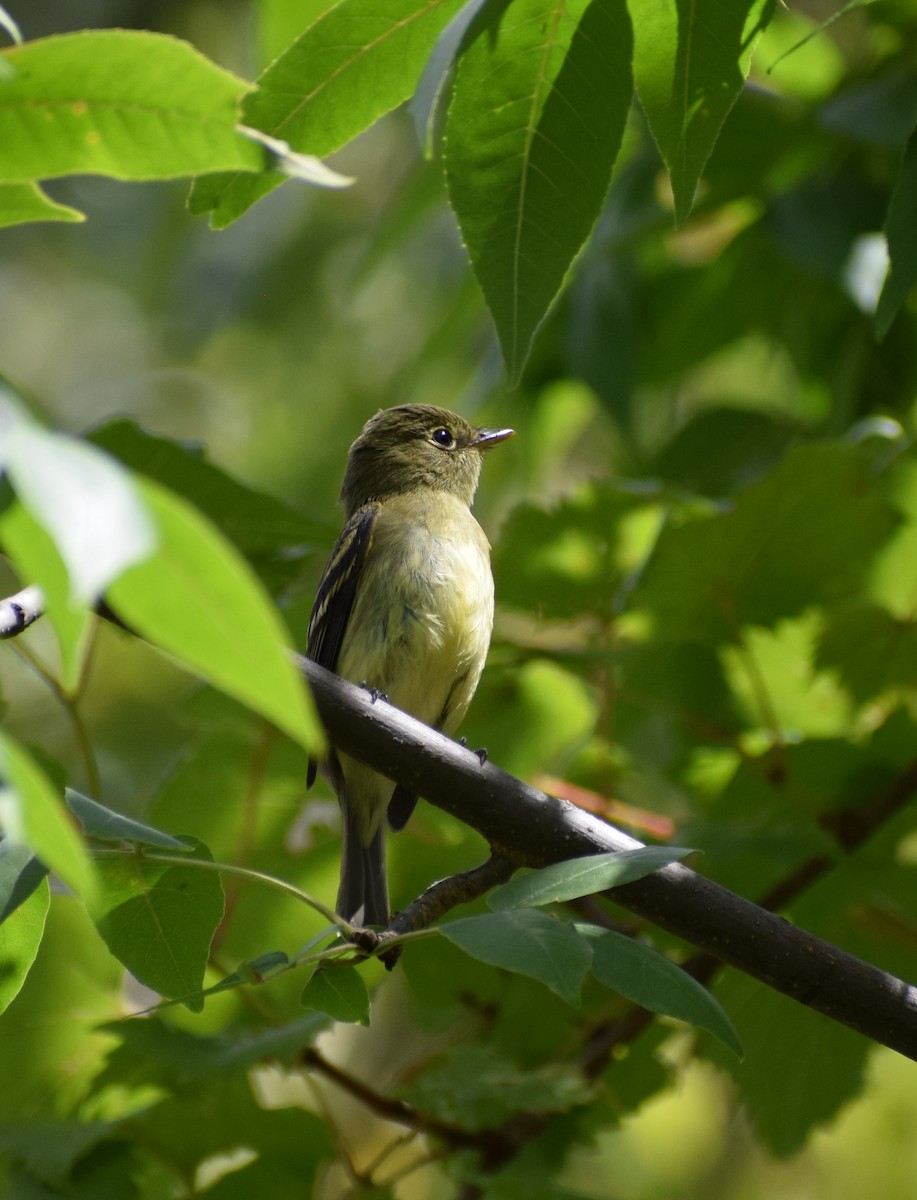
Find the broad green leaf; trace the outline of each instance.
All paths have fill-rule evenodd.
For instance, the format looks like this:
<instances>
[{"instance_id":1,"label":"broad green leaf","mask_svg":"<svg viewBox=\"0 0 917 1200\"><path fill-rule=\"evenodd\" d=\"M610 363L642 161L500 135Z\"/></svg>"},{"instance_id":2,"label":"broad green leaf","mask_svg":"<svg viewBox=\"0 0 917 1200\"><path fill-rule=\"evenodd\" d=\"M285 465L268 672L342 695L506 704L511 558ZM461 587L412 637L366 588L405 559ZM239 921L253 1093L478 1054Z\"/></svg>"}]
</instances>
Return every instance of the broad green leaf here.
<instances>
[{"instance_id":1,"label":"broad green leaf","mask_svg":"<svg viewBox=\"0 0 917 1200\"><path fill-rule=\"evenodd\" d=\"M60 35L36 40L5 50L0 56L11 71L2 83L4 103L0 112L0 181L27 181L77 173L94 173L135 180L174 177L227 169L259 171L263 162L262 150L236 132L238 102L248 84L214 64L188 44L168 36L142 31L109 29Z\"/></svg>"},{"instance_id":2,"label":"broad green leaf","mask_svg":"<svg viewBox=\"0 0 917 1200\"><path fill-rule=\"evenodd\" d=\"M0 923L0 1014L4 1011L18 994L37 955L43 934L50 901L49 888L46 879L42 876L37 887ZM2 873L3 861L0 857L0 889L3 884Z\"/></svg>"},{"instance_id":3,"label":"broad green leaf","mask_svg":"<svg viewBox=\"0 0 917 1200\"><path fill-rule=\"evenodd\" d=\"M71 1169L86 1152L104 1138L113 1127L104 1121L55 1120L46 1118L33 1122L11 1123L0 1128L0 1148L19 1159L37 1179L50 1186L59 1194L58 1189L70 1190L68 1177ZM42 1192L46 1196L54 1193Z\"/></svg>"},{"instance_id":4,"label":"broad green leaf","mask_svg":"<svg viewBox=\"0 0 917 1200\"><path fill-rule=\"evenodd\" d=\"M324 12L332 6L336 0L259 0L255 6L257 14L257 41L260 51L260 63L267 65L280 56L296 38Z\"/></svg>"},{"instance_id":5,"label":"broad green leaf","mask_svg":"<svg viewBox=\"0 0 917 1200\"><path fill-rule=\"evenodd\" d=\"M83 845L60 798L48 778L23 748L0 730L0 826L12 843L29 847L47 868L53 871L84 900L91 901L96 887L96 876Z\"/></svg>"},{"instance_id":6,"label":"broad green leaf","mask_svg":"<svg viewBox=\"0 0 917 1200\"><path fill-rule=\"evenodd\" d=\"M321 741L318 723L303 683L288 654L290 639L273 604L237 550L198 512L178 496L147 480L138 485L158 527L159 548L148 560L127 570L108 590L107 597L114 610L133 629L195 670L216 686L269 719L301 744L313 748Z\"/></svg>"},{"instance_id":7,"label":"broad green leaf","mask_svg":"<svg viewBox=\"0 0 917 1200\"><path fill-rule=\"evenodd\" d=\"M438 110L451 77L455 62L469 31L485 6L494 5L494 0L467 0L441 33L427 62L417 88L408 105L416 126L419 140L425 157L433 157L434 139L439 114Z\"/></svg>"},{"instance_id":8,"label":"broad green leaf","mask_svg":"<svg viewBox=\"0 0 917 1200\"><path fill-rule=\"evenodd\" d=\"M370 1015L370 999L366 984L360 972L354 967L329 966L317 969L302 991L301 1003L305 1007L325 1014L335 1020L364 1025L369 1025Z\"/></svg>"},{"instance_id":9,"label":"broad green leaf","mask_svg":"<svg viewBox=\"0 0 917 1200\"><path fill-rule=\"evenodd\" d=\"M194 846L193 839L178 838L129 818L106 807L68 787L65 793L65 800L87 836L101 840L116 842L126 841L136 844L186 852Z\"/></svg>"},{"instance_id":10,"label":"broad green leaf","mask_svg":"<svg viewBox=\"0 0 917 1200\"><path fill-rule=\"evenodd\" d=\"M294 151L322 158L343 146L410 95L441 30L460 6L460 0L341 0L316 20L257 80L257 88L246 97L243 107L243 123L287 143ZM237 173L212 176L196 181L188 203L193 213L212 212L211 224L219 229L231 223L259 199L286 179L279 170L253 177Z\"/></svg>"},{"instance_id":11,"label":"broad green leaf","mask_svg":"<svg viewBox=\"0 0 917 1200\"><path fill-rule=\"evenodd\" d=\"M319 526L273 496L253 489L209 461L202 446L151 434L129 419L117 418L93 430L88 436L89 441L105 450L135 472L146 476L177 493L207 516L246 557L273 594L282 590L300 572L302 559L310 545L327 538L327 529Z\"/></svg>"},{"instance_id":12,"label":"broad green leaf","mask_svg":"<svg viewBox=\"0 0 917 1200\"><path fill-rule=\"evenodd\" d=\"M84 214L70 206L53 201L36 183L23 182L21 183L0 183L0 227L8 227L26 223L46 221L67 222L80 222L86 219Z\"/></svg>"},{"instance_id":13,"label":"broad green leaf","mask_svg":"<svg viewBox=\"0 0 917 1200\"><path fill-rule=\"evenodd\" d=\"M100 882L99 899L90 907L91 916L110 951L143 984L169 999L182 999L194 1012L203 1009L201 993L211 940L223 913L224 899L218 872L207 867L162 862L138 853L100 859L96 864ZM196 847L197 857L210 858L207 850L199 842Z\"/></svg>"},{"instance_id":14,"label":"broad green leaf","mask_svg":"<svg viewBox=\"0 0 917 1200\"><path fill-rule=\"evenodd\" d=\"M0 516L0 536L5 552L16 566L20 577L40 586L43 594L46 616L57 638L61 663L60 681L65 689L73 693L79 681L94 617L89 608L71 595L70 582L66 567L52 538L21 503L12 503Z\"/></svg>"},{"instance_id":15,"label":"broad green leaf","mask_svg":"<svg viewBox=\"0 0 917 1200\"><path fill-rule=\"evenodd\" d=\"M19 500L52 537L68 570L72 598L86 604L93 603L107 584L129 565L149 555L154 543L153 527L126 471L108 455L82 441L46 430L28 418L11 394L0 389L0 467L5 466Z\"/></svg>"},{"instance_id":16,"label":"broad green leaf","mask_svg":"<svg viewBox=\"0 0 917 1200\"><path fill-rule=\"evenodd\" d=\"M681 225L690 213L699 180L722 125L744 85L757 37L771 18L774 0L628 0L634 27L634 66L637 90L655 140L668 169L674 195L676 225Z\"/></svg>"},{"instance_id":17,"label":"broad green leaf","mask_svg":"<svg viewBox=\"0 0 917 1200\"><path fill-rule=\"evenodd\" d=\"M741 1059L743 1053L742 1046L729 1019L717 1000L699 983L674 963L643 943L618 932L588 925L577 925L578 932L591 940L593 948L592 974L602 983L646 1009L685 1021L711 1033Z\"/></svg>"},{"instance_id":18,"label":"broad green leaf","mask_svg":"<svg viewBox=\"0 0 917 1200\"><path fill-rule=\"evenodd\" d=\"M495 322L510 378L519 378L536 331L561 289L570 266L594 226L606 194L632 99L631 32L625 0L517 0L485 11L458 63L447 120L444 151L450 199L473 267Z\"/></svg>"},{"instance_id":19,"label":"broad green leaf","mask_svg":"<svg viewBox=\"0 0 917 1200\"><path fill-rule=\"evenodd\" d=\"M443 936L479 961L539 980L574 1007L579 1003L581 986L592 960L591 946L573 927L535 909L521 909L459 919L438 927Z\"/></svg>"},{"instance_id":20,"label":"broad green leaf","mask_svg":"<svg viewBox=\"0 0 917 1200\"><path fill-rule=\"evenodd\" d=\"M495 889L488 897L488 906L495 911L538 906L566 901L632 882L686 856L691 850L674 847L650 846L617 852L612 852L565 860L515 878Z\"/></svg>"},{"instance_id":21,"label":"broad green leaf","mask_svg":"<svg viewBox=\"0 0 917 1200\"><path fill-rule=\"evenodd\" d=\"M876 332L880 339L885 336L901 306L917 284L917 229L913 218L917 207L917 128L907 143L889 205L885 226L890 263L890 269L878 301L876 313Z\"/></svg>"}]
</instances>

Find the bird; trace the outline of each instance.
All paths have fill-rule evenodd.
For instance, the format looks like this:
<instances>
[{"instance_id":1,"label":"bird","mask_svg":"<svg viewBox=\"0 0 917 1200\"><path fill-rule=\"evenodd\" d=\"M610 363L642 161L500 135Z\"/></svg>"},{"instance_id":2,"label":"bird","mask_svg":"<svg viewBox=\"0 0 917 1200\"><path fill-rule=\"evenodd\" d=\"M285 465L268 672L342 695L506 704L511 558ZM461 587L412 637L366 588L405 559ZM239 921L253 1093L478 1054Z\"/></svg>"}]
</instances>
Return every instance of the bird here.
<instances>
[{"instance_id":1,"label":"bird","mask_svg":"<svg viewBox=\"0 0 917 1200\"><path fill-rule=\"evenodd\" d=\"M350 447L340 495L346 522L321 574L308 628L306 657L447 734L457 730L478 685L490 643L495 605L489 542L471 511L485 451L514 435L512 429L479 428L452 411L428 404L406 404L381 410L369 419ZM412 814L418 797L355 759L331 749L321 765L338 798L342 816L343 845L336 913L354 926L387 926L390 918L385 855L385 829L401 830ZM309 763L307 787L313 784L319 763Z\"/></svg>"}]
</instances>

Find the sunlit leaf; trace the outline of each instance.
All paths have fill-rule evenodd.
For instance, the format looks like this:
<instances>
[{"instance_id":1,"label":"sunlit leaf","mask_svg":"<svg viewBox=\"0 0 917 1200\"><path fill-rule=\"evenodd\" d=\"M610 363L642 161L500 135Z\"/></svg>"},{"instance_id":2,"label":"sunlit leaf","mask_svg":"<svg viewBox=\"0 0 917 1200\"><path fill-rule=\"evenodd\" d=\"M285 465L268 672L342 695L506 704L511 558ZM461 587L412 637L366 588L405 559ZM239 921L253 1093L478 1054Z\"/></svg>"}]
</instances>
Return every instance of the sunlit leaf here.
<instances>
[{"instance_id":1,"label":"sunlit leaf","mask_svg":"<svg viewBox=\"0 0 917 1200\"><path fill-rule=\"evenodd\" d=\"M9 914L0 913L0 1013L2 1013L19 993L38 952L44 930L50 899L48 884L43 872L39 875L38 884ZM0 902L5 881L3 877L6 864L3 848L6 843L0 843Z\"/></svg>"},{"instance_id":2,"label":"sunlit leaf","mask_svg":"<svg viewBox=\"0 0 917 1200\"><path fill-rule=\"evenodd\" d=\"M569 859L517 877L495 889L488 897L489 907L495 911L544 905L573 899L632 882L686 856L691 850L674 847L655 846Z\"/></svg>"},{"instance_id":3,"label":"sunlit leaf","mask_svg":"<svg viewBox=\"0 0 917 1200\"><path fill-rule=\"evenodd\" d=\"M0 183L0 227L8 227L27 223L47 221L77 223L85 220L85 215L73 207L53 201L36 183L24 182L20 183Z\"/></svg>"}]
</instances>

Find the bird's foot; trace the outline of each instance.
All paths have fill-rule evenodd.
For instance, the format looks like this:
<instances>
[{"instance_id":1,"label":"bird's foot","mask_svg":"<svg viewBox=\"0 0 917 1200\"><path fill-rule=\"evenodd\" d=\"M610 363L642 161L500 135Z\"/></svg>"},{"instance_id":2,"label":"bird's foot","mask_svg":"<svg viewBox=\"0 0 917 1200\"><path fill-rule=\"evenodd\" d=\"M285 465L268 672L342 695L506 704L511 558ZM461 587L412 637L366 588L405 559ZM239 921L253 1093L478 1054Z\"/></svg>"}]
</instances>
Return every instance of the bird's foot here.
<instances>
[{"instance_id":1,"label":"bird's foot","mask_svg":"<svg viewBox=\"0 0 917 1200\"><path fill-rule=\"evenodd\" d=\"M371 703L375 704L379 700L387 702L388 698L386 693L374 687L370 686L366 680L362 680L359 685L361 689L366 690L369 694Z\"/></svg>"},{"instance_id":2,"label":"bird's foot","mask_svg":"<svg viewBox=\"0 0 917 1200\"><path fill-rule=\"evenodd\" d=\"M480 748L472 751L478 759L480 764L483 766L486 762L488 758L488 753L486 748ZM464 748L469 748L467 745L467 740L464 736L459 739L460 745Z\"/></svg>"}]
</instances>

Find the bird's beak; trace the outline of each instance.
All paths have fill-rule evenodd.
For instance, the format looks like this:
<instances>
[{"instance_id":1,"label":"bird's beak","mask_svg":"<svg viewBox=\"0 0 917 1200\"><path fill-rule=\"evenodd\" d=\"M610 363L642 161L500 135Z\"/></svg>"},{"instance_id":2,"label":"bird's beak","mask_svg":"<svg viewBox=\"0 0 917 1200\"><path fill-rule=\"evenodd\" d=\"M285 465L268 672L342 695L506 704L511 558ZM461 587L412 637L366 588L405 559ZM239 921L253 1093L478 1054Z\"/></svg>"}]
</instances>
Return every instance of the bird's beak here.
<instances>
[{"instance_id":1,"label":"bird's beak","mask_svg":"<svg viewBox=\"0 0 917 1200\"><path fill-rule=\"evenodd\" d=\"M478 429L474 444L475 446L483 450L490 448L492 446L513 436L516 431L508 429Z\"/></svg>"}]
</instances>

